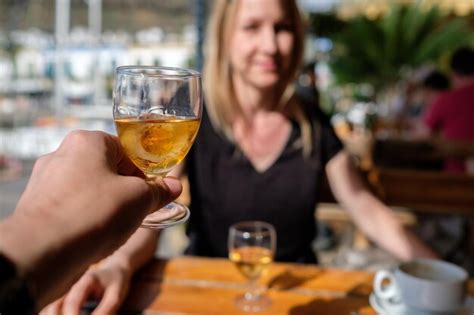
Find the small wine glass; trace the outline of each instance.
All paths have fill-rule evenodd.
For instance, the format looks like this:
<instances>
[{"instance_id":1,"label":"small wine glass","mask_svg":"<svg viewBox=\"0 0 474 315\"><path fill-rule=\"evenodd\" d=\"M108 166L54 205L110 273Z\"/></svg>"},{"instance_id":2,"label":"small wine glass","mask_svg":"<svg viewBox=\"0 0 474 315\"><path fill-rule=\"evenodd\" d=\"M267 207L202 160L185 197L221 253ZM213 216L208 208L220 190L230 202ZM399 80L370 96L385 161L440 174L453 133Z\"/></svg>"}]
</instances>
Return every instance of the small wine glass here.
<instances>
[{"instance_id":1,"label":"small wine glass","mask_svg":"<svg viewBox=\"0 0 474 315\"><path fill-rule=\"evenodd\" d=\"M202 98L201 75L196 71L179 68L148 66L123 66L116 69L113 96L113 115L118 137L128 157L151 180L158 176L164 176L183 160L194 142L200 123L202 111ZM141 226L152 229L160 229L184 222L188 219L190 212L186 206L173 202L147 216Z\"/></svg>"},{"instance_id":2,"label":"small wine glass","mask_svg":"<svg viewBox=\"0 0 474 315\"><path fill-rule=\"evenodd\" d=\"M258 221L245 221L232 225L229 230L228 243L229 256L230 260L234 262L238 269L249 281L248 289L244 294L237 297L235 301L237 307L246 312L255 312L263 310L267 308L271 305L271 299L265 293L265 288L259 285L257 281L267 270L273 259L276 246L276 233L274 227L269 223Z\"/></svg>"}]
</instances>

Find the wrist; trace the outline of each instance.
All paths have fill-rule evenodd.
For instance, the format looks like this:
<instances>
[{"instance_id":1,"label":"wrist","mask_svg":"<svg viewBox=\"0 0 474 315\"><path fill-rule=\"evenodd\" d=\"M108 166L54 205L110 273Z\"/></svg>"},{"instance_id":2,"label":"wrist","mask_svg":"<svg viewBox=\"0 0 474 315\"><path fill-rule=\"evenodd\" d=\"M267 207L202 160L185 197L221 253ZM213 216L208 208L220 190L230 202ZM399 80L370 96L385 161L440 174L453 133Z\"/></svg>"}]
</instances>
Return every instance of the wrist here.
<instances>
[{"instance_id":1,"label":"wrist","mask_svg":"<svg viewBox=\"0 0 474 315\"><path fill-rule=\"evenodd\" d=\"M130 257L123 253L120 253L120 251L116 251L114 254L106 258L100 265L100 267L109 268L118 268L122 270L124 272L131 275L137 270L136 266L134 266Z\"/></svg>"},{"instance_id":2,"label":"wrist","mask_svg":"<svg viewBox=\"0 0 474 315\"><path fill-rule=\"evenodd\" d=\"M124 245L114 252L109 258L111 262L119 264L124 268L128 269L133 273L141 268L154 257L154 254L156 250L158 235L155 231L144 228L139 228Z\"/></svg>"},{"instance_id":3,"label":"wrist","mask_svg":"<svg viewBox=\"0 0 474 315\"><path fill-rule=\"evenodd\" d=\"M36 301L38 307L42 307L54 299L82 272L81 267L77 262L81 260L82 245L70 236L74 233L66 233L67 228L63 224L41 212L31 213L23 209L15 212L0 223L0 251L15 264L18 276L25 281L30 290L32 298ZM73 266L79 267L74 270Z\"/></svg>"},{"instance_id":4,"label":"wrist","mask_svg":"<svg viewBox=\"0 0 474 315\"><path fill-rule=\"evenodd\" d=\"M29 289L31 295L34 300L39 300L38 292L42 291L39 287L39 282L35 275L45 273L40 266L44 266L44 260L45 256L52 255L51 248L47 246L48 232L39 235L44 228L41 226L31 226L30 222L17 215L14 214L0 222L0 233L2 236L0 239L0 251L15 267L17 276L24 280Z\"/></svg>"}]
</instances>

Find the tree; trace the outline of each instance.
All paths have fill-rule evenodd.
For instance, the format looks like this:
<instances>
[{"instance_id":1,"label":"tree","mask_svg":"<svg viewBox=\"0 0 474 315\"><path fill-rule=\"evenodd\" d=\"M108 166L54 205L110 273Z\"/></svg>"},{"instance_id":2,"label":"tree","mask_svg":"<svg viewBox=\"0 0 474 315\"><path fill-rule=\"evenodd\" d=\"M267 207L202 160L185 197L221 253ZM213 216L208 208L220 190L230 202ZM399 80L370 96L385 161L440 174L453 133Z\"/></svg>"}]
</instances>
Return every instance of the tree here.
<instances>
[{"instance_id":1,"label":"tree","mask_svg":"<svg viewBox=\"0 0 474 315\"><path fill-rule=\"evenodd\" d=\"M473 39L466 19L443 16L438 7L434 6L429 9L422 8L420 3L409 6L394 5L388 13L379 20L371 20L365 17L359 17L351 20L342 33L334 37L335 47L331 66L337 84L350 83L369 83L373 85L376 91L393 84L403 78L404 70L411 70L428 63L435 63L443 56Z\"/></svg>"}]
</instances>

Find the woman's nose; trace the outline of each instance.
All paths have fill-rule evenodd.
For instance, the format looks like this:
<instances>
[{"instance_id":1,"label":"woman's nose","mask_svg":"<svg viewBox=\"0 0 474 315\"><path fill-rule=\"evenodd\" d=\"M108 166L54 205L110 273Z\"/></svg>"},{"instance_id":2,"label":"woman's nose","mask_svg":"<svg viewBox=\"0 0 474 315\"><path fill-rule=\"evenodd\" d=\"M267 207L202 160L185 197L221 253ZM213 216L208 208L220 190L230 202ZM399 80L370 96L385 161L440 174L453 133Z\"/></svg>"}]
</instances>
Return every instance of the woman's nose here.
<instances>
[{"instance_id":1,"label":"woman's nose","mask_svg":"<svg viewBox=\"0 0 474 315\"><path fill-rule=\"evenodd\" d=\"M277 36L276 32L273 27L267 27L262 31L262 35L259 41L262 49L263 50L267 53L272 54L276 53L277 49Z\"/></svg>"}]
</instances>

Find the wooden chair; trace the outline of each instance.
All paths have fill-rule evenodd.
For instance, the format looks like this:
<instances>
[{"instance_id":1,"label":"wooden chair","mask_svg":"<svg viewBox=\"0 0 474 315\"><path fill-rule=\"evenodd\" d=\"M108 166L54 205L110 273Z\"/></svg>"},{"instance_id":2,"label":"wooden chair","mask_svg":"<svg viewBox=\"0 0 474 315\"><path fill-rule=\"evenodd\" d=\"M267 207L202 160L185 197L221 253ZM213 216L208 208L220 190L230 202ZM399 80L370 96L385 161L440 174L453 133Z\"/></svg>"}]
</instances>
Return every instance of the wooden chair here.
<instances>
[{"instance_id":1,"label":"wooden chair","mask_svg":"<svg viewBox=\"0 0 474 315\"><path fill-rule=\"evenodd\" d=\"M438 138L431 138L420 140L410 140L398 138L391 138L387 139L377 139L374 143L372 154L372 164L379 167L388 168L426 170L434 170L442 171L444 160L454 158L468 161L474 159L474 142L460 141L449 141Z\"/></svg>"},{"instance_id":2,"label":"wooden chair","mask_svg":"<svg viewBox=\"0 0 474 315\"><path fill-rule=\"evenodd\" d=\"M424 212L444 214L459 214L463 215L474 216L474 175L454 174L438 171L428 171L397 169L374 167L367 175L368 183L376 193L380 199L390 206L399 206L406 207L418 212Z\"/></svg>"}]
</instances>

